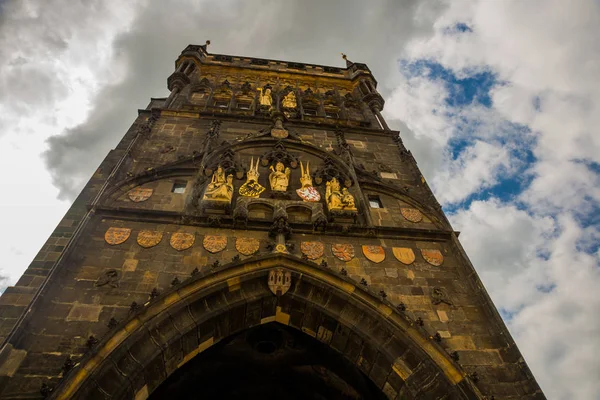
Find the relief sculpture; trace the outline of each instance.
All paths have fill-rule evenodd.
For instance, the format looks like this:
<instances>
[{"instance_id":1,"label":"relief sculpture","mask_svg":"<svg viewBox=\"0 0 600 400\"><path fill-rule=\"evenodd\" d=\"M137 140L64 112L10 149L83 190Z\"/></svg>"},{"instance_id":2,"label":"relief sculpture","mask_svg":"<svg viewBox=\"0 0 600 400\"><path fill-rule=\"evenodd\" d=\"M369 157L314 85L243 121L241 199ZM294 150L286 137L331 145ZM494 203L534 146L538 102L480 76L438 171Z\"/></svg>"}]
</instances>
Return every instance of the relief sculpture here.
<instances>
[{"instance_id":1,"label":"relief sculpture","mask_svg":"<svg viewBox=\"0 0 600 400\"><path fill-rule=\"evenodd\" d=\"M233 194L234 187L233 186L233 176L234 175L230 174L226 177L223 169L220 165L214 173L213 173L211 181L208 185L203 196L203 200L219 201L226 202L231 202Z\"/></svg>"},{"instance_id":2,"label":"relief sculpture","mask_svg":"<svg viewBox=\"0 0 600 400\"><path fill-rule=\"evenodd\" d=\"M340 184L336 177L330 181L326 183L326 199L329 211L343 210L356 211L355 201L353 195L350 194L347 188L340 189Z\"/></svg>"},{"instance_id":3,"label":"relief sculpture","mask_svg":"<svg viewBox=\"0 0 600 400\"><path fill-rule=\"evenodd\" d=\"M273 191L277 191L286 192L289 184L289 179L291 171L289 167L285 167L282 162L277 162L273 168L272 164L270 167L271 173L269 176L270 186Z\"/></svg>"},{"instance_id":4,"label":"relief sculpture","mask_svg":"<svg viewBox=\"0 0 600 400\"><path fill-rule=\"evenodd\" d=\"M245 183L240 187L239 192L241 196L258 198L265 188L257 182L260 175L258 171L258 159L255 165L254 165L252 157L251 161L250 168L247 173L247 179Z\"/></svg>"},{"instance_id":5,"label":"relief sculpture","mask_svg":"<svg viewBox=\"0 0 600 400\"><path fill-rule=\"evenodd\" d=\"M316 202L320 201L320 195L316 188L312 186L313 184L311 175L310 174L309 163L308 161L305 169L301 161L300 163L301 169L301 175L300 180L301 184L301 188L296 190L296 192L304 201L309 202Z\"/></svg>"}]
</instances>

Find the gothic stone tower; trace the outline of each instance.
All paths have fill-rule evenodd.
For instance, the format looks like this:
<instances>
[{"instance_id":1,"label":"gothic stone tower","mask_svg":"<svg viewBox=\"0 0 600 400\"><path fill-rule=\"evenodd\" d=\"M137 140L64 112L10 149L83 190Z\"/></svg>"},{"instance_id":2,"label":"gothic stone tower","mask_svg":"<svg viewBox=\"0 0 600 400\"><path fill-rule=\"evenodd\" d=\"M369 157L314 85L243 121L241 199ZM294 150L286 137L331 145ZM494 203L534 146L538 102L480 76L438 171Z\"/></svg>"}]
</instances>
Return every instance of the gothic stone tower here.
<instances>
[{"instance_id":1,"label":"gothic stone tower","mask_svg":"<svg viewBox=\"0 0 600 400\"><path fill-rule=\"evenodd\" d=\"M164 398L417 399L543 399L543 395L430 190L397 132L389 129L380 113L384 104L368 66L348 61L343 68L208 53L207 46L189 45L177 59L175 72L168 78L169 98L152 99L115 149L111 151L19 281L1 296L0 399L160 399Z\"/></svg>"}]
</instances>

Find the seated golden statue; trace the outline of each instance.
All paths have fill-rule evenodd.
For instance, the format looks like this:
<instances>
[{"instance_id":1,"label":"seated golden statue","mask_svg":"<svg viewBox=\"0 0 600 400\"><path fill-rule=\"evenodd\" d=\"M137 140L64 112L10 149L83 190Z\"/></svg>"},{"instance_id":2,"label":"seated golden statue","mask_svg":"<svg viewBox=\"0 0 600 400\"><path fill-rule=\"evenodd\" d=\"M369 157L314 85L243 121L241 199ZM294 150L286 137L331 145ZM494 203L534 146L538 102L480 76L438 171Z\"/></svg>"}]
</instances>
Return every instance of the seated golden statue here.
<instances>
[{"instance_id":1,"label":"seated golden statue","mask_svg":"<svg viewBox=\"0 0 600 400\"><path fill-rule=\"evenodd\" d=\"M239 192L241 196L258 198L265 188L257 182L260 175L258 171L259 161L254 165L252 157L251 161L250 168L247 173L247 179L245 183L240 187Z\"/></svg>"},{"instance_id":2,"label":"seated golden statue","mask_svg":"<svg viewBox=\"0 0 600 400\"><path fill-rule=\"evenodd\" d=\"M297 107L296 94L292 91L291 91L283 98L282 102L282 106L285 108L291 108L293 109Z\"/></svg>"},{"instance_id":3,"label":"seated golden statue","mask_svg":"<svg viewBox=\"0 0 600 400\"><path fill-rule=\"evenodd\" d=\"M265 106L272 107L272 101L271 90L272 89L268 88L263 91L263 89L259 87L258 91L260 92L259 97L259 101L261 106Z\"/></svg>"},{"instance_id":4,"label":"seated golden statue","mask_svg":"<svg viewBox=\"0 0 600 400\"><path fill-rule=\"evenodd\" d=\"M289 167L285 167L282 162L278 161L274 167L270 166L272 172L269 176L270 186L273 191L277 191L286 192L289 184L289 179L291 171Z\"/></svg>"},{"instance_id":5,"label":"seated golden statue","mask_svg":"<svg viewBox=\"0 0 600 400\"><path fill-rule=\"evenodd\" d=\"M334 177L331 181L327 182L326 187L326 198L328 209L332 211L341 210L356 211L355 201L353 196L349 192L346 188L341 189L339 181Z\"/></svg>"},{"instance_id":6,"label":"seated golden statue","mask_svg":"<svg viewBox=\"0 0 600 400\"><path fill-rule=\"evenodd\" d=\"M203 200L222 201L231 202L233 194L234 187L233 186L233 175L231 174L226 177L223 169L220 165L214 173L213 173L211 181L208 185L203 196Z\"/></svg>"}]
</instances>

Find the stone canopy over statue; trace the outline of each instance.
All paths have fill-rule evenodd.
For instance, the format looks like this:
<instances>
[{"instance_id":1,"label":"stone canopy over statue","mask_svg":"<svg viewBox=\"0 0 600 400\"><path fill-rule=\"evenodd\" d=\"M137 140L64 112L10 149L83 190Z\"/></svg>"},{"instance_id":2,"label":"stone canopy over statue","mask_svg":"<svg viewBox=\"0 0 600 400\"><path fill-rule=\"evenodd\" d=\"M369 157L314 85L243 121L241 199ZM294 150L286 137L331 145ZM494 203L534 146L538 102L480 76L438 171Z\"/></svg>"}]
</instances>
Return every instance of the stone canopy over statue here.
<instances>
[{"instance_id":1,"label":"stone canopy over statue","mask_svg":"<svg viewBox=\"0 0 600 400\"><path fill-rule=\"evenodd\" d=\"M347 188L341 189L340 184L336 177L326 183L326 200L329 211L339 211L343 210L352 211L357 211L353 195L349 192Z\"/></svg>"},{"instance_id":2,"label":"stone canopy over statue","mask_svg":"<svg viewBox=\"0 0 600 400\"><path fill-rule=\"evenodd\" d=\"M282 162L277 161L274 168L271 164L270 168L272 172L269 176L271 190L281 192L286 192L289 184L289 179L291 171L289 167L285 167Z\"/></svg>"},{"instance_id":3,"label":"stone canopy over statue","mask_svg":"<svg viewBox=\"0 0 600 400\"><path fill-rule=\"evenodd\" d=\"M229 174L226 178L225 172L221 166L219 166L212 176L211 182L208 185L203 196L203 200L226 202L231 202L233 195L234 188L233 185L233 175Z\"/></svg>"}]
</instances>

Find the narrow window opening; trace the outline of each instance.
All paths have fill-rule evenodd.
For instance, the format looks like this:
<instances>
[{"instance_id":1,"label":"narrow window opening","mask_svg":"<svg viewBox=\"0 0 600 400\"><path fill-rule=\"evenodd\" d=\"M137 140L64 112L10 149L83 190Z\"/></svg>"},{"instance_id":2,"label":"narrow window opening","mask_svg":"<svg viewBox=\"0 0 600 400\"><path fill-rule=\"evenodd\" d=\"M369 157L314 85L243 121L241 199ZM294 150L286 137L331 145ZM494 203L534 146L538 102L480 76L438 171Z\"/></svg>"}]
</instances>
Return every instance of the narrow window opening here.
<instances>
[{"instance_id":1,"label":"narrow window opening","mask_svg":"<svg viewBox=\"0 0 600 400\"><path fill-rule=\"evenodd\" d=\"M250 103L241 102L237 104L237 108L241 110L250 110Z\"/></svg>"},{"instance_id":2,"label":"narrow window opening","mask_svg":"<svg viewBox=\"0 0 600 400\"><path fill-rule=\"evenodd\" d=\"M313 108L304 108L304 114L308 116L317 116L317 110Z\"/></svg>"},{"instance_id":3,"label":"narrow window opening","mask_svg":"<svg viewBox=\"0 0 600 400\"><path fill-rule=\"evenodd\" d=\"M185 193L187 182L182 181L178 181L174 183L171 191L173 192L171 193L176 193L178 194Z\"/></svg>"},{"instance_id":4,"label":"narrow window opening","mask_svg":"<svg viewBox=\"0 0 600 400\"><path fill-rule=\"evenodd\" d=\"M379 196L373 195L369 195L368 198L369 204L371 208L384 208Z\"/></svg>"},{"instance_id":5,"label":"narrow window opening","mask_svg":"<svg viewBox=\"0 0 600 400\"><path fill-rule=\"evenodd\" d=\"M219 108L228 108L229 104L229 102L222 100L215 100L215 106Z\"/></svg>"},{"instance_id":6,"label":"narrow window opening","mask_svg":"<svg viewBox=\"0 0 600 400\"><path fill-rule=\"evenodd\" d=\"M327 110L325 113L326 118L338 119L339 118L339 114L335 111L331 111Z\"/></svg>"}]
</instances>

